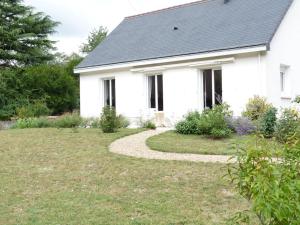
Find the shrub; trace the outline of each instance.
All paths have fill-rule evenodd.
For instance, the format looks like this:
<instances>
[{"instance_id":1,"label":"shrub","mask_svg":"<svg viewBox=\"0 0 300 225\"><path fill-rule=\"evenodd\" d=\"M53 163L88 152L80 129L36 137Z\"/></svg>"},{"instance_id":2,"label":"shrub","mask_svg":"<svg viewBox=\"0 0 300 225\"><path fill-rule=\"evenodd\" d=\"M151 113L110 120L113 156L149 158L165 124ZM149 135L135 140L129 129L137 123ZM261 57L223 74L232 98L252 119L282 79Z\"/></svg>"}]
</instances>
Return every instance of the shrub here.
<instances>
[{"instance_id":1,"label":"shrub","mask_svg":"<svg viewBox=\"0 0 300 225\"><path fill-rule=\"evenodd\" d=\"M109 106L107 106L103 108L102 113L100 120L100 124L101 128L104 133L112 133L116 132L119 126L119 123L118 118L116 114L116 112L114 108Z\"/></svg>"},{"instance_id":2,"label":"shrub","mask_svg":"<svg viewBox=\"0 0 300 225\"><path fill-rule=\"evenodd\" d=\"M47 106L53 114L59 114L72 111L77 107L78 91L76 80L71 75L67 73L65 68L61 65L40 65L26 68L22 74L21 78L23 83L24 89L30 91L28 98L32 100L33 99L45 99Z\"/></svg>"},{"instance_id":3,"label":"shrub","mask_svg":"<svg viewBox=\"0 0 300 225\"><path fill-rule=\"evenodd\" d=\"M72 113L74 114L66 114L60 117L54 121L54 127L59 128L74 128L79 127L82 122L82 118L76 113Z\"/></svg>"},{"instance_id":4,"label":"shrub","mask_svg":"<svg viewBox=\"0 0 300 225\"><path fill-rule=\"evenodd\" d=\"M293 102L296 103L300 104L300 95L296 96Z\"/></svg>"},{"instance_id":5,"label":"shrub","mask_svg":"<svg viewBox=\"0 0 300 225\"><path fill-rule=\"evenodd\" d=\"M199 121L198 125L199 133L201 133L205 135L207 135L213 138L224 138L230 136L231 132L231 131L228 126L226 121L226 117L231 116L232 113L229 110L229 106L225 104L221 105L218 105L212 108L213 109L204 110Z\"/></svg>"},{"instance_id":6,"label":"shrub","mask_svg":"<svg viewBox=\"0 0 300 225\"><path fill-rule=\"evenodd\" d=\"M259 123L260 129L261 134L265 137L268 138L272 137L275 131L276 121L277 120L276 116L277 112L277 109L273 107L272 107L268 109L262 116Z\"/></svg>"},{"instance_id":7,"label":"shrub","mask_svg":"<svg viewBox=\"0 0 300 225\"><path fill-rule=\"evenodd\" d=\"M284 109L276 125L275 134L276 140L280 142L281 143L286 143L293 140L290 139L296 138L295 134L297 133L297 130L300 126L300 117L298 111L291 109Z\"/></svg>"},{"instance_id":8,"label":"shrub","mask_svg":"<svg viewBox=\"0 0 300 225\"><path fill-rule=\"evenodd\" d=\"M186 120L178 122L175 126L176 132L180 133L181 134L187 135L194 134L202 134L199 132L198 125L198 121L193 121Z\"/></svg>"},{"instance_id":9,"label":"shrub","mask_svg":"<svg viewBox=\"0 0 300 225\"><path fill-rule=\"evenodd\" d=\"M53 124L46 118L40 117L42 118L30 118L18 119L15 124L10 128L14 129L18 129L33 128L45 128L53 126Z\"/></svg>"},{"instance_id":10,"label":"shrub","mask_svg":"<svg viewBox=\"0 0 300 225\"><path fill-rule=\"evenodd\" d=\"M130 124L129 120L125 117L121 115L119 115L118 118L118 125L119 123L118 128L127 128Z\"/></svg>"},{"instance_id":11,"label":"shrub","mask_svg":"<svg viewBox=\"0 0 300 225\"><path fill-rule=\"evenodd\" d=\"M46 116L50 114L50 111L47 106L45 102L41 101L35 101L34 103L30 104L28 104L19 108L16 109L18 118L28 118L35 117Z\"/></svg>"},{"instance_id":12,"label":"shrub","mask_svg":"<svg viewBox=\"0 0 300 225\"><path fill-rule=\"evenodd\" d=\"M224 138L230 136L232 132L231 131L230 129L226 128L212 128L211 133L210 131L210 136L213 138L217 139Z\"/></svg>"},{"instance_id":13,"label":"shrub","mask_svg":"<svg viewBox=\"0 0 300 225\"><path fill-rule=\"evenodd\" d=\"M232 133L228 126L226 122L226 117L232 114L229 109L229 106L225 104L222 105L216 105L213 109L209 109L205 110L200 114L196 112L189 113L183 121L179 122L176 126L176 132L183 134L188 134L207 135L213 138L222 138L227 137Z\"/></svg>"},{"instance_id":14,"label":"shrub","mask_svg":"<svg viewBox=\"0 0 300 225\"><path fill-rule=\"evenodd\" d=\"M148 120L143 122L142 123L142 128L155 130L156 129L156 125L150 120Z\"/></svg>"},{"instance_id":15,"label":"shrub","mask_svg":"<svg viewBox=\"0 0 300 225\"><path fill-rule=\"evenodd\" d=\"M4 68L0 69L0 120L8 120L16 114L16 109L21 106L28 103L27 95L26 92L26 88L24 88L24 84L21 79L21 70L17 69L2 69Z\"/></svg>"},{"instance_id":16,"label":"shrub","mask_svg":"<svg viewBox=\"0 0 300 225\"><path fill-rule=\"evenodd\" d=\"M300 146L287 146L282 149L278 149L281 159L279 164L275 159L272 153L275 147L265 140L259 140L257 143L250 142L242 149L238 149L237 163L228 165L228 173L231 181L242 196L252 203L251 210L257 215L258 219L262 225L267 224L279 225L288 224L300 224L300 209L299 205L300 199L300 166L299 162L300 158ZM245 224L241 221L251 220L250 214L245 212L241 212L231 220L231 224Z\"/></svg>"},{"instance_id":17,"label":"shrub","mask_svg":"<svg viewBox=\"0 0 300 225\"><path fill-rule=\"evenodd\" d=\"M198 125L199 121L201 117L201 115L199 112L195 111L196 112L189 112L185 118L185 120L181 121L180 122L176 124L175 128L178 133L187 135L190 134L202 134L199 132Z\"/></svg>"},{"instance_id":18,"label":"shrub","mask_svg":"<svg viewBox=\"0 0 300 225\"><path fill-rule=\"evenodd\" d=\"M273 106L267 102L266 98L261 97L257 96L252 97L254 98L249 99L249 100L246 106L246 110L247 111L243 112L243 116L250 118L252 121L257 120L264 114Z\"/></svg>"},{"instance_id":19,"label":"shrub","mask_svg":"<svg viewBox=\"0 0 300 225\"><path fill-rule=\"evenodd\" d=\"M247 135L253 133L256 129L256 127L250 119L246 117L237 117L235 118L231 117L227 117L226 120L229 127L232 131L237 133L237 134L242 136L243 135Z\"/></svg>"}]
</instances>

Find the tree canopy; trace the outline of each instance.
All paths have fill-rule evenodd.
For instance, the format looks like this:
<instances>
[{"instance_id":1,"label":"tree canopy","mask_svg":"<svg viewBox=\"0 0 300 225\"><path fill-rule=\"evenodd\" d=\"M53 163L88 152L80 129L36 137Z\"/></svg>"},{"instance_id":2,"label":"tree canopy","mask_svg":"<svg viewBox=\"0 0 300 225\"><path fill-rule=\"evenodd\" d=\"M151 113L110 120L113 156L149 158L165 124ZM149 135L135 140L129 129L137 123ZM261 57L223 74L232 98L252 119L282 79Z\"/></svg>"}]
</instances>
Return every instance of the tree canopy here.
<instances>
[{"instance_id":1,"label":"tree canopy","mask_svg":"<svg viewBox=\"0 0 300 225\"><path fill-rule=\"evenodd\" d=\"M49 35L55 32L55 28L59 23L54 21L48 16L40 12L34 12L33 7L23 5L22 0L1 0L0 3L0 68L18 66L39 64L46 62L52 58L50 51L54 49L53 44L56 42L49 40Z\"/></svg>"},{"instance_id":2,"label":"tree canopy","mask_svg":"<svg viewBox=\"0 0 300 225\"><path fill-rule=\"evenodd\" d=\"M86 54L92 51L106 38L108 31L106 27L101 26L97 29L95 29L91 32L90 33L88 38L87 43L83 43L81 47L81 52L85 54Z\"/></svg>"}]
</instances>

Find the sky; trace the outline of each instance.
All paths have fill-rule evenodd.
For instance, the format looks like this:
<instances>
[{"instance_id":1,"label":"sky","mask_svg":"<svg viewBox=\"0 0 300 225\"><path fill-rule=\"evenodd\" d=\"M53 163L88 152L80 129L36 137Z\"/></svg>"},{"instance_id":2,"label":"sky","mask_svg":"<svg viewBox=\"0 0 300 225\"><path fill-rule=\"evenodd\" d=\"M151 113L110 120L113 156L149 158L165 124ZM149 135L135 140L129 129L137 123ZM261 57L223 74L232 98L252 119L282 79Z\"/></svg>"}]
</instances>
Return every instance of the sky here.
<instances>
[{"instance_id":1,"label":"sky","mask_svg":"<svg viewBox=\"0 0 300 225\"><path fill-rule=\"evenodd\" d=\"M51 38L56 41L57 41L56 46L59 52L63 52L67 54L70 54L74 52L78 52L81 44L86 41L89 33L95 28L102 26L106 26L110 32L122 21L124 17L134 15L159 9L194 1L196 0L24 0L24 4L32 6L38 11L43 12L50 16L53 20L62 23L56 28L57 32Z\"/></svg>"}]
</instances>

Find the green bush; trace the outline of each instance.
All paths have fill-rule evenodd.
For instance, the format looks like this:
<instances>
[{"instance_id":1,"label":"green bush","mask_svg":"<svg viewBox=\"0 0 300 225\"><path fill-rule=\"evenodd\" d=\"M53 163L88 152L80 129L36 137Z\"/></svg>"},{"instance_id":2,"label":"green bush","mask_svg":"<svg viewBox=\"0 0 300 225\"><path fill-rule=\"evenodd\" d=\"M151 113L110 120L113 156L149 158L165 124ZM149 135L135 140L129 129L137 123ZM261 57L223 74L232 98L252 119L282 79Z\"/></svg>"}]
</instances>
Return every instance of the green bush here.
<instances>
[{"instance_id":1,"label":"green bush","mask_svg":"<svg viewBox=\"0 0 300 225\"><path fill-rule=\"evenodd\" d=\"M53 114L59 114L72 111L77 107L78 91L78 86L75 79L68 73L63 65L40 65L26 68L22 74L20 78L23 83L24 89L30 91L28 99L32 100L39 99L45 99L47 106Z\"/></svg>"},{"instance_id":2,"label":"green bush","mask_svg":"<svg viewBox=\"0 0 300 225\"><path fill-rule=\"evenodd\" d=\"M52 122L50 121L46 118L40 117L42 118L30 118L18 119L15 124L10 128L14 129L18 129L35 128L45 128L53 126Z\"/></svg>"},{"instance_id":3,"label":"green bush","mask_svg":"<svg viewBox=\"0 0 300 225\"><path fill-rule=\"evenodd\" d=\"M116 112L114 108L109 106L107 106L103 108L102 113L100 120L100 124L101 128L104 133L112 133L116 132L120 125L119 122L118 118L116 114Z\"/></svg>"},{"instance_id":4,"label":"green bush","mask_svg":"<svg viewBox=\"0 0 300 225\"><path fill-rule=\"evenodd\" d=\"M175 128L178 133L187 135L191 134L195 134L197 135L202 134L199 132L198 125L199 121L201 117L201 115L199 112L195 111L196 112L192 112L188 113L184 120L176 124Z\"/></svg>"},{"instance_id":5,"label":"green bush","mask_svg":"<svg viewBox=\"0 0 300 225\"><path fill-rule=\"evenodd\" d=\"M227 122L225 118L231 116L232 112L229 110L229 106L226 104L221 105L217 105L211 109L204 110L201 114L197 112L193 112L188 114L184 120L176 124L175 128L178 133L185 134L207 135L213 138L222 138L230 136L231 132L231 129L229 129Z\"/></svg>"},{"instance_id":6,"label":"green bush","mask_svg":"<svg viewBox=\"0 0 300 225\"><path fill-rule=\"evenodd\" d=\"M229 128L227 123L226 118L232 115L232 113L229 109L229 107L226 103L222 105L217 105L211 109L205 110L202 114L200 121L198 124L198 127L201 134L207 135L213 138L223 138L228 137L232 133L230 128Z\"/></svg>"},{"instance_id":7,"label":"green bush","mask_svg":"<svg viewBox=\"0 0 300 225\"><path fill-rule=\"evenodd\" d=\"M22 106L23 105L28 104L27 93L26 88L25 88L21 78L21 70L17 69L13 70L14 69L1 69L0 72L0 120L8 120L16 114L16 110L17 108Z\"/></svg>"},{"instance_id":8,"label":"green bush","mask_svg":"<svg viewBox=\"0 0 300 225\"><path fill-rule=\"evenodd\" d=\"M230 179L235 186L238 192L252 204L251 211L256 214L261 225L282 225L289 224L293 225L300 224L300 209L299 205L300 201L300 145L287 146L282 149L276 149L280 158L280 164L274 158L274 150L276 147L268 141L260 139L256 142L250 142L241 149L238 149L237 163L228 165L228 171ZM230 224L246 224L242 221L250 221L252 217L248 212L240 212L230 220Z\"/></svg>"},{"instance_id":9,"label":"green bush","mask_svg":"<svg viewBox=\"0 0 300 225\"><path fill-rule=\"evenodd\" d=\"M252 97L254 98L249 99L249 100L246 106L246 110L243 112L243 116L247 117L252 120L252 121L257 120L264 114L273 106L267 102L266 98L261 97L257 96Z\"/></svg>"},{"instance_id":10,"label":"green bush","mask_svg":"<svg viewBox=\"0 0 300 225\"><path fill-rule=\"evenodd\" d=\"M296 96L293 102L296 103L298 103L299 105L300 101L300 95Z\"/></svg>"},{"instance_id":11,"label":"green bush","mask_svg":"<svg viewBox=\"0 0 300 225\"><path fill-rule=\"evenodd\" d=\"M271 107L262 115L260 120L259 123L260 125L259 129L262 135L266 138L271 138L273 135L275 131L276 123L277 117L276 119L277 109L273 107Z\"/></svg>"},{"instance_id":12,"label":"green bush","mask_svg":"<svg viewBox=\"0 0 300 225\"><path fill-rule=\"evenodd\" d=\"M18 69L19 68L9 69L0 69L0 120L7 120L16 115L17 109L23 113L27 115L31 114L28 109L28 105L33 104L37 101L44 101L53 114L60 114L65 112L69 112L78 107L79 91L78 83L69 71L66 65L50 64L52 65L41 65Z\"/></svg>"},{"instance_id":13,"label":"green bush","mask_svg":"<svg viewBox=\"0 0 300 225\"><path fill-rule=\"evenodd\" d=\"M293 109L284 109L276 125L275 134L276 140L281 143L286 143L292 141L293 143L293 139L297 138L297 134L296 136L297 131L300 126L300 117L299 112Z\"/></svg>"},{"instance_id":14,"label":"green bush","mask_svg":"<svg viewBox=\"0 0 300 225\"><path fill-rule=\"evenodd\" d=\"M146 120L148 121L144 121L142 124L142 128L155 130L156 129L156 125L150 120Z\"/></svg>"},{"instance_id":15,"label":"green bush","mask_svg":"<svg viewBox=\"0 0 300 225\"><path fill-rule=\"evenodd\" d=\"M59 128L75 128L79 127L82 123L82 119L79 114L75 113L71 114L66 114L60 117L54 121L54 127Z\"/></svg>"},{"instance_id":16,"label":"green bush","mask_svg":"<svg viewBox=\"0 0 300 225\"><path fill-rule=\"evenodd\" d=\"M50 114L50 111L47 106L45 102L41 101L35 101L34 103L23 106L16 109L18 118L30 118L35 117L46 116Z\"/></svg>"}]
</instances>

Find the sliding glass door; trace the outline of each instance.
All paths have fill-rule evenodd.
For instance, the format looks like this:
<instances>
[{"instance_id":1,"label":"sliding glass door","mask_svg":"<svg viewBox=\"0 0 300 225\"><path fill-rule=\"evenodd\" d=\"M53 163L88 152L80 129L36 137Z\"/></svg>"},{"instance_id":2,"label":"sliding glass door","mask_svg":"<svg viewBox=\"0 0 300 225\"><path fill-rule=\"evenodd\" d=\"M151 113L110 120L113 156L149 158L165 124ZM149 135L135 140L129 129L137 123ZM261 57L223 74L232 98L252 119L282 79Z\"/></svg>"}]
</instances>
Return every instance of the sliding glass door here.
<instances>
[{"instance_id":1,"label":"sliding glass door","mask_svg":"<svg viewBox=\"0 0 300 225\"><path fill-rule=\"evenodd\" d=\"M103 81L104 83L104 106L107 106L116 107L116 102L115 85L115 79L108 79Z\"/></svg>"},{"instance_id":2,"label":"sliding glass door","mask_svg":"<svg viewBox=\"0 0 300 225\"><path fill-rule=\"evenodd\" d=\"M209 69L207 70L203 70L203 92L204 108L211 108L215 105L222 104L222 70L217 70Z\"/></svg>"},{"instance_id":3,"label":"sliding glass door","mask_svg":"<svg viewBox=\"0 0 300 225\"><path fill-rule=\"evenodd\" d=\"M164 110L163 91L163 76L161 75L154 75L152 76L148 76L148 96L149 108L154 109L157 111L162 111Z\"/></svg>"}]
</instances>

